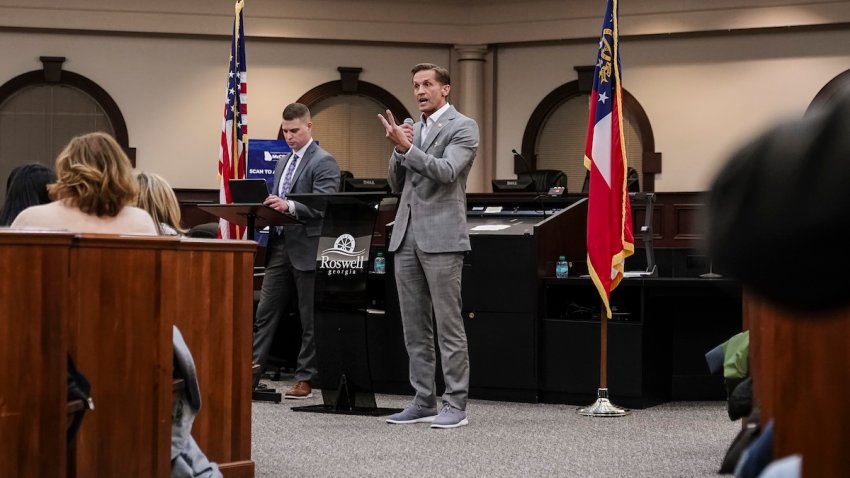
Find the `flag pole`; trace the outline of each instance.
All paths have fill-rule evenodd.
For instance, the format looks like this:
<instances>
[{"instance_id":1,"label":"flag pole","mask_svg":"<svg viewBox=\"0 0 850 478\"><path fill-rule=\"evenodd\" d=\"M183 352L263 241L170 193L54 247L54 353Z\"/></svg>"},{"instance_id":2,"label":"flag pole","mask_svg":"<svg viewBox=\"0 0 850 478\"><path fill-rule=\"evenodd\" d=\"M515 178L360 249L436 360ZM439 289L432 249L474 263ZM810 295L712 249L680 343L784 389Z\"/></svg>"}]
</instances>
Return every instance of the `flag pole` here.
<instances>
[{"instance_id":1,"label":"flag pole","mask_svg":"<svg viewBox=\"0 0 850 478\"><path fill-rule=\"evenodd\" d=\"M238 109L241 107L241 100L239 101L234 101L232 107L234 120L232 126L231 137L233 138L230 159L230 164L231 178L227 179L235 179L241 177L238 171L239 161L239 142L236 141L238 134L237 130L242 127L241 122L236 120L242 112ZM244 4L244 0L237 0L234 7L235 12L234 29L234 34L242 37L241 18L241 14ZM243 239L243 234L242 227L237 224L233 226L237 234L232 239ZM234 42L234 58L238 65L239 52L239 41ZM234 95L241 95L241 91L236 91ZM236 71L239 72L239 67L237 66Z\"/></svg>"},{"instance_id":2,"label":"flag pole","mask_svg":"<svg viewBox=\"0 0 850 478\"><path fill-rule=\"evenodd\" d=\"M603 300L600 312L600 383L597 393L597 400L589 406L577 409L577 413L584 416L603 417L619 417L624 416L630 413L629 409L619 407L610 402L608 397L607 378L607 343L608 319L606 316L606 307Z\"/></svg>"},{"instance_id":3,"label":"flag pole","mask_svg":"<svg viewBox=\"0 0 850 478\"><path fill-rule=\"evenodd\" d=\"M600 372L599 389L607 389L607 344L608 346L607 333L608 329L607 324L608 320L600 312ZM603 307L604 307L604 302L602 302ZM602 307L600 311L604 310Z\"/></svg>"},{"instance_id":4,"label":"flag pole","mask_svg":"<svg viewBox=\"0 0 850 478\"><path fill-rule=\"evenodd\" d=\"M595 404L576 410L580 415L589 416L612 417L627 415L629 411L611 404L608 398L607 377L607 321L611 319L610 294L622 277L624 260L633 252L633 243L628 196L622 196L626 190L626 159L622 126L622 104L619 65L617 14L617 0L608 0L597 55L593 86L591 95L587 142L585 152L585 164L591 178L588 196L588 225L587 232L588 268L592 279L601 296L600 323L600 383ZM611 214L619 208L621 214Z\"/></svg>"}]
</instances>

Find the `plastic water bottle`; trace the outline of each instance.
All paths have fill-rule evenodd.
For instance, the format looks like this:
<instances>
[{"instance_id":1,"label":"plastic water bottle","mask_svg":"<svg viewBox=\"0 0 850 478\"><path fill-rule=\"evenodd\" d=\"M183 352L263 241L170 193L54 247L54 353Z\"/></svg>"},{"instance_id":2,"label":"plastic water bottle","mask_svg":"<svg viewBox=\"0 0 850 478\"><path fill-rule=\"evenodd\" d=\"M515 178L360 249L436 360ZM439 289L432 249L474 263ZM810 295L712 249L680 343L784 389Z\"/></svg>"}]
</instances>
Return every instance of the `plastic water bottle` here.
<instances>
[{"instance_id":1,"label":"plastic water bottle","mask_svg":"<svg viewBox=\"0 0 850 478\"><path fill-rule=\"evenodd\" d=\"M382 252L378 252L374 260L373 269L375 273L380 274L385 274L385 259Z\"/></svg>"},{"instance_id":2,"label":"plastic water bottle","mask_svg":"<svg viewBox=\"0 0 850 478\"><path fill-rule=\"evenodd\" d=\"M564 278L568 277L568 270L569 266L567 260L566 262L565 256L560 256L555 266L555 274L556 278Z\"/></svg>"}]
</instances>

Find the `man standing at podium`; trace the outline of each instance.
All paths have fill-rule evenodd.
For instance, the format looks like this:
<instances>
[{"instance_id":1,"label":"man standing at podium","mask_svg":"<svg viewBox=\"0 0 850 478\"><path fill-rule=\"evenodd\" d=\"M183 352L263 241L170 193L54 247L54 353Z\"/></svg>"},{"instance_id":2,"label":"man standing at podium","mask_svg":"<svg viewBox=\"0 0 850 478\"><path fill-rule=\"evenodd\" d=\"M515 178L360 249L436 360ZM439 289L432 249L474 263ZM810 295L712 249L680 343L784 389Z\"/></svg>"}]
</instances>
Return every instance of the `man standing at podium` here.
<instances>
[{"instance_id":1,"label":"man standing at podium","mask_svg":"<svg viewBox=\"0 0 850 478\"><path fill-rule=\"evenodd\" d=\"M422 118L414 124L409 118L400 126L388 109L386 118L378 115L386 130L386 136L395 146L389 162L389 182L394 192L402 192L388 251L395 252L395 270L405 341L410 363L410 380L415 392L414 400L401 412L387 418L387 423L402 424L428 422L434 428L453 428L469 424L466 412L469 383L469 364L467 342L461 311L461 277L464 254L471 249L466 220L466 183L479 143L479 130L475 121L459 113L447 100L451 87L448 70L434 64L422 63L412 68L414 93ZM435 380L436 356L434 346L435 331L438 339L446 388L438 409Z\"/></svg>"},{"instance_id":2,"label":"man standing at podium","mask_svg":"<svg viewBox=\"0 0 850 478\"><path fill-rule=\"evenodd\" d=\"M339 188L340 174L335 158L314 142L311 136L312 124L309 108L299 102L285 106L281 128L283 136L292 151L288 157L279 161L275 169L274 190L265 201L265 205L298 219L301 223L271 228L267 248L267 262L256 317L253 344L253 363L263 365L267 358L277 326L288 305L297 298L302 330L301 345L296 365L295 385L285 392L284 398L303 399L312 397L312 383L317 374L317 366L313 316L316 257L322 222L320 212L287 198L287 194L306 193L337 193Z\"/></svg>"}]
</instances>

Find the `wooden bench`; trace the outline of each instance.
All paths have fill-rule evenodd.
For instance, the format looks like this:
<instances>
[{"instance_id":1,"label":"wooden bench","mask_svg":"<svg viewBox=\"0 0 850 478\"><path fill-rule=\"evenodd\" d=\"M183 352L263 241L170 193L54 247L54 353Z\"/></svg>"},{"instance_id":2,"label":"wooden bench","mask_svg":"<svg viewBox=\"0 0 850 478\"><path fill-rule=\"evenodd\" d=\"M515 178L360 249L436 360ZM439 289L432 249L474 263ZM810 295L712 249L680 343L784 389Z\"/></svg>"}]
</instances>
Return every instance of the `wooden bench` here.
<instances>
[{"instance_id":1,"label":"wooden bench","mask_svg":"<svg viewBox=\"0 0 850 478\"><path fill-rule=\"evenodd\" d=\"M6 273L0 281L0 362L5 386L0 397L0 468L4 476L170 476L170 437L173 396L182 385L173 381L172 325L178 325L194 357L202 393L202 408L193 426L193 436L207 455L229 477L253 477L254 465L250 458L251 425L251 290L254 243L245 241L205 241L170 238L34 233L5 230L0 231L0 265ZM83 405L66 401L66 358L69 352L91 384L96 410L87 414L70 451L65 444L69 412Z\"/></svg>"},{"instance_id":2,"label":"wooden bench","mask_svg":"<svg viewBox=\"0 0 850 478\"><path fill-rule=\"evenodd\" d=\"M68 267L72 235L51 233L22 233L0 228L0 268L3 272L0 284L0 390L0 476L64 476L66 466L67 338L64 308L68 286Z\"/></svg>"},{"instance_id":3,"label":"wooden bench","mask_svg":"<svg viewBox=\"0 0 850 478\"><path fill-rule=\"evenodd\" d=\"M812 477L827 476L845 476L850 468L850 455L847 451L846 430L850 429L850 412L846 406L850 399L850 383L847 379L850 363L850 308L824 313L801 312L784 309L748 293L744 300L745 325L750 329L750 360L755 396L761 406L761 418L764 425L770 418L774 419L773 457L779 458L793 454L803 455L802 476Z\"/></svg>"}]
</instances>

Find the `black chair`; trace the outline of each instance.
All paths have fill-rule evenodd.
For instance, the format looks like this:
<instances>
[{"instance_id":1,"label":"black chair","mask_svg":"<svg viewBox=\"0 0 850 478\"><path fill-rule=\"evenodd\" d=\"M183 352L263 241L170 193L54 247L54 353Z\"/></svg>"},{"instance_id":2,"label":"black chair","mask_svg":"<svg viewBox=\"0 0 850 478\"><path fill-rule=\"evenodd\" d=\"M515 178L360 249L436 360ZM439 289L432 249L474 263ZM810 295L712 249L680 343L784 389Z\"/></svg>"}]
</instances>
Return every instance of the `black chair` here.
<instances>
[{"instance_id":1,"label":"black chair","mask_svg":"<svg viewBox=\"0 0 850 478\"><path fill-rule=\"evenodd\" d=\"M565 173L559 170L540 169L527 172L518 173L518 179L523 179L527 178L532 180L535 186L537 192L542 193L548 192L550 188L557 186L564 187L564 193L567 193L567 177Z\"/></svg>"},{"instance_id":2,"label":"black chair","mask_svg":"<svg viewBox=\"0 0 850 478\"><path fill-rule=\"evenodd\" d=\"M215 222L209 222L192 227L186 234L187 237L198 238L206 238L215 239L218 237L218 233L219 223Z\"/></svg>"},{"instance_id":3,"label":"black chair","mask_svg":"<svg viewBox=\"0 0 850 478\"><path fill-rule=\"evenodd\" d=\"M345 170L341 170L340 173L340 180L339 191L341 192L345 192L346 190L346 184L345 182L347 178L353 178L354 176L352 172Z\"/></svg>"},{"instance_id":4,"label":"black chair","mask_svg":"<svg viewBox=\"0 0 850 478\"><path fill-rule=\"evenodd\" d=\"M639 177L638 173L634 167L628 167L627 172L627 188L628 192L640 192ZM584 193L589 193L589 171L586 173L581 192Z\"/></svg>"}]
</instances>

